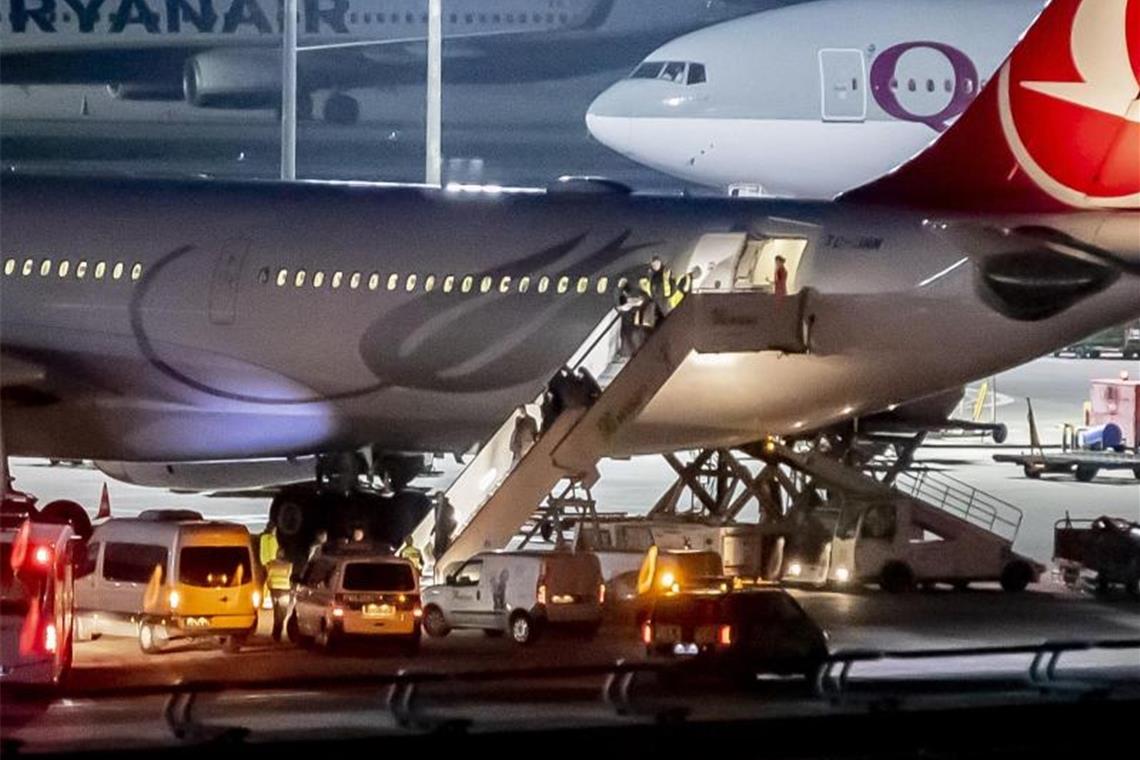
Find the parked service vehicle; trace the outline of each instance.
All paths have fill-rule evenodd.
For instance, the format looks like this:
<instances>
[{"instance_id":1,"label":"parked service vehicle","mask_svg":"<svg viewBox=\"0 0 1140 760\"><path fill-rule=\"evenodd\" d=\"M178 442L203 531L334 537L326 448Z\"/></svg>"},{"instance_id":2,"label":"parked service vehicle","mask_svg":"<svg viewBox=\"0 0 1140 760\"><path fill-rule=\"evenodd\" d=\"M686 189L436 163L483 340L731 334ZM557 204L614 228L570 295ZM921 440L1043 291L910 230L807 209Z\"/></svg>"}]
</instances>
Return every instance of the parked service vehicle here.
<instances>
[{"instance_id":1,"label":"parked service vehicle","mask_svg":"<svg viewBox=\"0 0 1140 760\"><path fill-rule=\"evenodd\" d=\"M721 557L716 551L689 549L662 549L653 545L645 554L638 576L634 618L639 626L647 620L658 598L687 591L728 588Z\"/></svg>"},{"instance_id":2,"label":"parked service vehicle","mask_svg":"<svg viewBox=\"0 0 1140 760\"><path fill-rule=\"evenodd\" d=\"M445 636L453 629L482 629L492 636L507 633L517 644L529 644L546 629L558 627L573 630L592 638L601 625L605 590L599 560L593 553L564 551L501 551L478 554L447 573L444 584L424 589L424 630L431 636Z\"/></svg>"},{"instance_id":3,"label":"parked service vehicle","mask_svg":"<svg viewBox=\"0 0 1140 760\"><path fill-rule=\"evenodd\" d=\"M256 628L262 588L247 529L240 524L203 520L199 514L185 510L149 510L134 518L112 519L95 528L84 556L78 564L76 586L77 632L82 640L102 635L136 636L143 653L156 653L175 639L218 638L227 652L237 651Z\"/></svg>"},{"instance_id":4,"label":"parked service vehicle","mask_svg":"<svg viewBox=\"0 0 1140 760\"><path fill-rule=\"evenodd\" d=\"M69 525L47 524L25 519L17 529L6 525L0 531L0 685L57 686L66 678L72 664L73 622L72 530Z\"/></svg>"},{"instance_id":5,"label":"parked service vehicle","mask_svg":"<svg viewBox=\"0 0 1140 760\"><path fill-rule=\"evenodd\" d=\"M422 613L418 573L411 562L365 541L338 547L327 546L305 565L294 588L292 610L287 624L290 639L297 643L306 644L312 641L327 650L348 639L396 641L409 653L418 652L421 635L420 621Z\"/></svg>"},{"instance_id":6,"label":"parked service vehicle","mask_svg":"<svg viewBox=\"0 0 1140 760\"><path fill-rule=\"evenodd\" d=\"M831 545L826 578L831 583L875 583L888 592L906 591L920 584L947 583L962 589L972 582L999 581L1004 591L1019 592L1038 579L1045 567L1012 551L1011 543L982 528L900 495L892 497L849 498L844 505Z\"/></svg>"},{"instance_id":7,"label":"parked service vehicle","mask_svg":"<svg viewBox=\"0 0 1140 760\"><path fill-rule=\"evenodd\" d=\"M1121 585L1133 596L1140 596L1140 522L1131 522L1123 519L1103 516L1093 520L1073 520L1068 517L1056 522L1054 532L1054 560L1065 583L1071 587L1078 587L1087 575L1099 593L1105 593L1111 585Z\"/></svg>"},{"instance_id":8,"label":"parked service vehicle","mask_svg":"<svg viewBox=\"0 0 1140 760\"><path fill-rule=\"evenodd\" d=\"M665 595L656 600L649 617L641 626L642 640L649 656L696 659L720 675L752 681L757 673L799 674L811 677L828 654L827 635L808 615L790 594L781 589L769 587L725 592L706 591Z\"/></svg>"}]
</instances>

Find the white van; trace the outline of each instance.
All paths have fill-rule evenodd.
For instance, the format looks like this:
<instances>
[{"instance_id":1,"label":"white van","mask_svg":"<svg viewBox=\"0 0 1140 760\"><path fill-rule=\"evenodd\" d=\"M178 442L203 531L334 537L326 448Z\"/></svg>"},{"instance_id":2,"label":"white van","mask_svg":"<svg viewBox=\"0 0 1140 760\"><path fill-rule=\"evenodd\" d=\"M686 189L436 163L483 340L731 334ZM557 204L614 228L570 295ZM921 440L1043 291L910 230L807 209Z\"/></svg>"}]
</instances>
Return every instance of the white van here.
<instances>
[{"instance_id":1,"label":"white van","mask_svg":"<svg viewBox=\"0 0 1140 760\"><path fill-rule=\"evenodd\" d=\"M506 632L519 644L531 643L548 625L575 628L585 635L594 636L601 624L605 590L598 558L591 553L555 551L483 552L449 570L444 583L423 590L423 628L430 636L444 636L454 628L482 629L492 636Z\"/></svg>"},{"instance_id":2,"label":"white van","mask_svg":"<svg viewBox=\"0 0 1140 760\"><path fill-rule=\"evenodd\" d=\"M241 524L201 520L199 515L178 510L150 510L136 518L113 519L95 528L75 575L76 637L86 640L100 635L137 636L142 652L155 653L173 639L219 637L226 651L236 651L256 628L262 588L249 533Z\"/></svg>"}]
</instances>

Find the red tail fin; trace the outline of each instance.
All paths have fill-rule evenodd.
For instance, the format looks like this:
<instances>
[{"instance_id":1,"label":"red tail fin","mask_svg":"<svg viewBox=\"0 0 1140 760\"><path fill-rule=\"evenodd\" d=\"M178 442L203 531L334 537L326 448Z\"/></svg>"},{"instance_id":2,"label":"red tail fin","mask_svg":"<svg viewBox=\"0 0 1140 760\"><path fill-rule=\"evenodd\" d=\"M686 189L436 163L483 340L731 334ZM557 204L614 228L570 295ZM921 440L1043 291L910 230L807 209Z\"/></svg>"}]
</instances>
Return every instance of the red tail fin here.
<instances>
[{"instance_id":1,"label":"red tail fin","mask_svg":"<svg viewBox=\"0 0 1140 760\"><path fill-rule=\"evenodd\" d=\"M111 509L108 489L106 483L103 483L97 515L95 519L106 519L111 517Z\"/></svg>"},{"instance_id":2,"label":"red tail fin","mask_svg":"<svg viewBox=\"0 0 1140 760\"><path fill-rule=\"evenodd\" d=\"M1072 208L1140 209L1140 0L1052 0L967 112L930 148L887 176L844 195L846 199L960 210L1045 211Z\"/></svg>"}]
</instances>

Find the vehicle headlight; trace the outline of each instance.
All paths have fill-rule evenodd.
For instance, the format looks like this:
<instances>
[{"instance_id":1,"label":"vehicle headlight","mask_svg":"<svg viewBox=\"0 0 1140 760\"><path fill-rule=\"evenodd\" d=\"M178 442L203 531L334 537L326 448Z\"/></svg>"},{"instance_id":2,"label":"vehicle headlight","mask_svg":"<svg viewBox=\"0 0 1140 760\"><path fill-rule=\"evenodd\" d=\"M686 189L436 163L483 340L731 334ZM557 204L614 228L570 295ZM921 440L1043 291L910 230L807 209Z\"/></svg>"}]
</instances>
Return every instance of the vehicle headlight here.
<instances>
[{"instance_id":1,"label":"vehicle headlight","mask_svg":"<svg viewBox=\"0 0 1140 760\"><path fill-rule=\"evenodd\" d=\"M789 565L788 572L789 576L798 577L802 574L802 566L799 562L794 562Z\"/></svg>"},{"instance_id":2,"label":"vehicle headlight","mask_svg":"<svg viewBox=\"0 0 1140 760\"><path fill-rule=\"evenodd\" d=\"M660 584L663 588L670 589L675 583L675 578L673 573L669 572L665 572L661 575Z\"/></svg>"},{"instance_id":3,"label":"vehicle headlight","mask_svg":"<svg viewBox=\"0 0 1140 760\"><path fill-rule=\"evenodd\" d=\"M169 607L173 610L177 610L180 604L180 593L176 590L172 590L169 592L168 599Z\"/></svg>"},{"instance_id":4,"label":"vehicle headlight","mask_svg":"<svg viewBox=\"0 0 1140 760\"><path fill-rule=\"evenodd\" d=\"M252 603L255 608L259 608L261 604L262 597L260 592L255 589L252 593Z\"/></svg>"},{"instance_id":5,"label":"vehicle headlight","mask_svg":"<svg viewBox=\"0 0 1140 760\"><path fill-rule=\"evenodd\" d=\"M849 579L850 575L849 570L845 567L841 566L836 569L835 576L837 581L841 583L846 583Z\"/></svg>"}]
</instances>

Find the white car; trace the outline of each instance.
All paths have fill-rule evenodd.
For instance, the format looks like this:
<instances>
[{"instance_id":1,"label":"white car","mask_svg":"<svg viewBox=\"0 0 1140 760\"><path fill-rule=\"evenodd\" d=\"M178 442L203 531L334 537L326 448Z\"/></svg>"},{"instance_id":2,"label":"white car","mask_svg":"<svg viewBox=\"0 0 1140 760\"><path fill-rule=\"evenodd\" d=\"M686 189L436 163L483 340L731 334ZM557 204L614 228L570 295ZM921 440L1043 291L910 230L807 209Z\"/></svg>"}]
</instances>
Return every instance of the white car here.
<instances>
[{"instance_id":1,"label":"white car","mask_svg":"<svg viewBox=\"0 0 1140 760\"><path fill-rule=\"evenodd\" d=\"M482 629L492 636L507 633L519 644L531 643L543 629L552 626L566 627L592 637L601 625L605 590L599 560L594 554L583 552L516 552L482 552L463 563L446 577L445 583L424 589L424 629L431 636L445 636L453 629Z\"/></svg>"},{"instance_id":2,"label":"white car","mask_svg":"<svg viewBox=\"0 0 1140 760\"><path fill-rule=\"evenodd\" d=\"M411 562L365 544L325 549L306 564L294 589L292 610L287 623L287 632L293 642L303 644L314 642L327 650L348 637L396 640L410 653L418 651L420 640L420 592L417 572Z\"/></svg>"}]
</instances>

